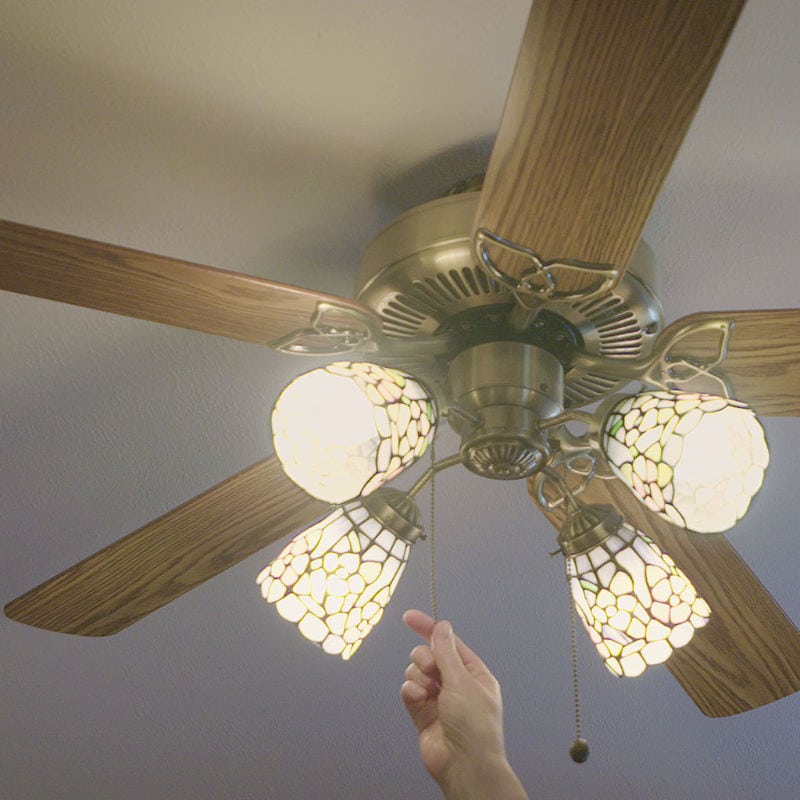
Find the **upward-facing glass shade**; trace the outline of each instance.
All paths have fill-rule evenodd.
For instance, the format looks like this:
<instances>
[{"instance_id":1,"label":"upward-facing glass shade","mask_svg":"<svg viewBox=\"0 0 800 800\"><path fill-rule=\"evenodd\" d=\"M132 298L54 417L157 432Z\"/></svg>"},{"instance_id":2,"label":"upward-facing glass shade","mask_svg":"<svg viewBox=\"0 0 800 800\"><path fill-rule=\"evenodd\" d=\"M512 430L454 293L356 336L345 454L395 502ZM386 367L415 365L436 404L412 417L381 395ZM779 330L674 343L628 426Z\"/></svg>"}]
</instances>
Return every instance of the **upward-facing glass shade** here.
<instances>
[{"instance_id":1,"label":"upward-facing glass shade","mask_svg":"<svg viewBox=\"0 0 800 800\"><path fill-rule=\"evenodd\" d=\"M603 425L601 444L612 470L649 509L673 524L702 533L720 532L732 528L746 512L752 498L761 486L769 457L763 429L752 410L744 404L730 399L705 394L653 391L625 398L613 406Z\"/></svg>"},{"instance_id":2,"label":"upward-facing glass shade","mask_svg":"<svg viewBox=\"0 0 800 800\"><path fill-rule=\"evenodd\" d=\"M617 676L637 677L649 666L667 661L674 649L689 643L696 629L705 625L711 613L707 603L700 597L687 577L655 543L642 533L623 522L619 530L586 552L566 557L566 570L575 606L588 633L608 669Z\"/></svg>"},{"instance_id":3,"label":"upward-facing glass shade","mask_svg":"<svg viewBox=\"0 0 800 800\"><path fill-rule=\"evenodd\" d=\"M396 490L385 488L368 498L354 500L337 508L322 520L297 536L257 578L263 596L283 618L295 624L305 638L319 645L327 653L339 655L348 661L381 618L405 568L411 545L423 533L419 525L419 511L411 499Z\"/></svg>"},{"instance_id":4,"label":"upward-facing glass shade","mask_svg":"<svg viewBox=\"0 0 800 800\"><path fill-rule=\"evenodd\" d=\"M427 390L414 378L399 371L364 362L337 362L301 375L286 387L278 398L272 414L272 427L275 452L288 476L311 495L328 502L337 503L372 492L412 463L425 452L435 433L436 413L433 401Z\"/></svg>"}]
</instances>

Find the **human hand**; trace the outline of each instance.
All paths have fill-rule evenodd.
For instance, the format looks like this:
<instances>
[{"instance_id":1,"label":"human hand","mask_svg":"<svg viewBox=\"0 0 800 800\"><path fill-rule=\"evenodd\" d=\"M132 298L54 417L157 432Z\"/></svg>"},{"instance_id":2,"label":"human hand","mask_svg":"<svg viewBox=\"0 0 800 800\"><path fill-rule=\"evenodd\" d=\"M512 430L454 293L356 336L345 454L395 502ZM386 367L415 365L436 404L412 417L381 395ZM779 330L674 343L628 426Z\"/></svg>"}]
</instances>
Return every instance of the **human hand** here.
<instances>
[{"instance_id":1,"label":"human hand","mask_svg":"<svg viewBox=\"0 0 800 800\"><path fill-rule=\"evenodd\" d=\"M419 734L420 751L424 765L448 798L459 799L492 797L501 800L527 797L507 762L503 735L501 690L498 682L480 658L455 635L449 622L437 622L419 610L406 611L403 618L409 628L430 643L413 648L400 694Z\"/></svg>"}]
</instances>

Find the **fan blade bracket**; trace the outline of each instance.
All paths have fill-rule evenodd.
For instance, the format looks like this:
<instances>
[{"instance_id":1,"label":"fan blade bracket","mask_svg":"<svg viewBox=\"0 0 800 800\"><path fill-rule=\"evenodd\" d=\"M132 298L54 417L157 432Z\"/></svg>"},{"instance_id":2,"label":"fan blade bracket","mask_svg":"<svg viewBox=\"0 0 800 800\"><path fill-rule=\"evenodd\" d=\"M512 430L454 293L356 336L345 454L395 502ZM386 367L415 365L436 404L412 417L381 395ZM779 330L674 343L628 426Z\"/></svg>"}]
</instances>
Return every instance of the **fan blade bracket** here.
<instances>
[{"instance_id":1,"label":"fan blade bracket","mask_svg":"<svg viewBox=\"0 0 800 800\"><path fill-rule=\"evenodd\" d=\"M699 363L710 365L720 357L720 370L731 388L730 396L751 406L757 414L767 416L800 416L800 308L779 309L703 312L696 313L672 323L661 335L656 345L675 340L676 334L681 336L680 348L670 348L669 353L675 359L674 351L679 350L690 365ZM700 324L704 321L720 321L725 319L731 322L726 349L723 354L713 324L706 327ZM692 384L692 389L699 391L716 391L719 387L699 374Z\"/></svg>"},{"instance_id":2,"label":"fan blade bracket","mask_svg":"<svg viewBox=\"0 0 800 800\"><path fill-rule=\"evenodd\" d=\"M368 316L351 307L325 301L319 301L309 321L309 327L297 329L271 343L272 348L287 354L316 356L335 355L357 352L376 352L379 348L379 341L384 338L382 333Z\"/></svg>"},{"instance_id":3,"label":"fan blade bracket","mask_svg":"<svg viewBox=\"0 0 800 800\"><path fill-rule=\"evenodd\" d=\"M645 358L620 359L581 352L574 354L573 368L590 371L606 376L636 380L657 388L669 391L697 391L718 394L727 398L735 397L730 382L719 368L727 358L730 339L735 323L732 318L711 316L697 320L689 320L684 324L673 325L659 337L651 353ZM675 353L677 347L691 337L717 333L719 338L708 356L700 358Z\"/></svg>"},{"instance_id":4,"label":"fan blade bracket","mask_svg":"<svg viewBox=\"0 0 800 800\"><path fill-rule=\"evenodd\" d=\"M653 363L643 376L645 382L668 390L700 388L693 384L699 379L719 389L722 397L732 398L732 390L729 382L725 376L716 370L727 357L731 333L736 322L732 319L711 317L703 320L693 321L668 332L656 345L654 353L651 357ZM716 332L719 336L716 353L708 361L674 354L675 349L684 339L707 332ZM703 390L708 391L707 385Z\"/></svg>"},{"instance_id":5,"label":"fan blade bracket","mask_svg":"<svg viewBox=\"0 0 800 800\"><path fill-rule=\"evenodd\" d=\"M527 309L539 308L545 302L567 302L590 299L606 294L615 286L621 274L618 268L609 264L595 264L566 259L544 260L531 248L511 241L485 228L479 228L473 236L473 247L479 264L489 277L511 290L520 304ZM573 289L562 288L564 283L572 284L568 276L579 276L583 279L577 282L581 288ZM503 268L503 262L510 259L516 261L520 268L508 270Z\"/></svg>"},{"instance_id":6,"label":"fan blade bracket","mask_svg":"<svg viewBox=\"0 0 800 800\"><path fill-rule=\"evenodd\" d=\"M293 355L326 356L354 353L379 353L384 361L398 360L401 367L409 358L414 363L447 353L454 343L451 336L414 337L408 340L391 338L384 333L379 324L379 319L351 306L328 301L319 301L309 320L309 326L298 329L272 342L270 346L280 352Z\"/></svg>"}]
</instances>

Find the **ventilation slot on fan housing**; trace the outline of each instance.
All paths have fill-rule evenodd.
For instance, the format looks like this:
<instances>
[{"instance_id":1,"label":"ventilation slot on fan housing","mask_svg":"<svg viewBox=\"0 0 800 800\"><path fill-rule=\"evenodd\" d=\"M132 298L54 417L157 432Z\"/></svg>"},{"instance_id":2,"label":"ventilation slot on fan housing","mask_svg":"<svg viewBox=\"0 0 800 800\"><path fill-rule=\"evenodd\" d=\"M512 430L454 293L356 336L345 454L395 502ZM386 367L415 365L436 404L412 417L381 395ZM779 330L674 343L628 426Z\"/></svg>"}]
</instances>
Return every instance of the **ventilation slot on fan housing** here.
<instances>
[{"instance_id":1,"label":"ventilation slot on fan housing","mask_svg":"<svg viewBox=\"0 0 800 800\"><path fill-rule=\"evenodd\" d=\"M476 266L451 270L421 279L413 280L404 292L398 292L378 309L386 335L398 337L411 337L425 333L433 333L440 324L463 310L492 302L511 302L511 295Z\"/></svg>"},{"instance_id":2,"label":"ventilation slot on fan housing","mask_svg":"<svg viewBox=\"0 0 800 800\"><path fill-rule=\"evenodd\" d=\"M593 323L598 335L600 345L599 354L614 357L635 357L642 353L643 339L643 331L639 321L633 311L627 307L620 295L610 294L583 305L575 304L576 311Z\"/></svg>"},{"instance_id":3,"label":"ventilation slot on fan housing","mask_svg":"<svg viewBox=\"0 0 800 800\"><path fill-rule=\"evenodd\" d=\"M612 291L601 297L569 304L560 304L552 309L574 325L581 335L585 352L612 358L631 359L646 355L651 351L655 335L663 325L660 305L651 290L629 271ZM565 375L565 407L571 408L584 406L620 388L626 381L597 372L581 372L574 370Z\"/></svg>"}]
</instances>

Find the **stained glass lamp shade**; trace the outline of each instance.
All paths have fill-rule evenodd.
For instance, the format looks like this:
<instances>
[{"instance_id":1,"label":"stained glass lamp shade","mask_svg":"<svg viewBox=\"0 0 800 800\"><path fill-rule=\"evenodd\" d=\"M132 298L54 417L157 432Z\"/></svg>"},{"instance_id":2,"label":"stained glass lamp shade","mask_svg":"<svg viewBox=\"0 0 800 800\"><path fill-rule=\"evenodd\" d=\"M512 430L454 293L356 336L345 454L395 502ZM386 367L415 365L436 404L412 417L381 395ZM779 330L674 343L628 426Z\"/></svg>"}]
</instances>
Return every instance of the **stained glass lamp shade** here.
<instances>
[{"instance_id":1,"label":"stained glass lamp shade","mask_svg":"<svg viewBox=\"0 0 800 800\"><path fill-rule=\"evenodd\" d=\"M411 545L422 536L419 510L411 498L395 489L383 488L368 497L351 501L337 508L318 523L298 535L257 578L263 596L283 618L295 624L305 638L319 645L326 653L339 655L348 661L381 618L405 568Z\"/></svg>"},{"instance_id":2,"label":"stained glass lamp shade","mask_svg":"<svg viewBox=\"0 0 800 800\"><path fill-rule=\"evenodd\" d=\"M730 399L705 394L653 391L625 398L614 405L603 424L601 446L613 471L647 507L669 522L702 533L720 532L733 527L748 509L751 500L761 486L769 457L763 429L752 410L744 404Z\"/></svg>"},{"instance_id":3,"label":"stained glass lamp shade","mask_svg":"<svg viewBox=\"0 0 800 800\"><path fill-rule=\"evenodd\" d=\"M414 378L399 371L364 362L337 362L301 375L286 387L277 400L272 416L273 440L275 451L287 475L307 492L324 501L338 503L370 493L403 470L424 453L435 433L436 415L434 403L428 391Z\"/></svg>"},{"instance_id":4,"label":"stained glass lamp shade","mask_svg":"<svg viewBox=\"0 0 800 800\"><path fill-rule=\"evenodd\" d=\"M690 580L658 546L644 534L625 523L610 507L590 506L581 509L583 526L589 529L588 541L563 532L558 538L566 555L566 571L575 607L592 641L608 669L617 676L638 677L648 666L665 662L674 650L687 644L696 630L707 623L710 613L708 605L697 593Z\"/></svg>"}]
</instances>

